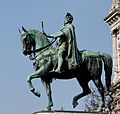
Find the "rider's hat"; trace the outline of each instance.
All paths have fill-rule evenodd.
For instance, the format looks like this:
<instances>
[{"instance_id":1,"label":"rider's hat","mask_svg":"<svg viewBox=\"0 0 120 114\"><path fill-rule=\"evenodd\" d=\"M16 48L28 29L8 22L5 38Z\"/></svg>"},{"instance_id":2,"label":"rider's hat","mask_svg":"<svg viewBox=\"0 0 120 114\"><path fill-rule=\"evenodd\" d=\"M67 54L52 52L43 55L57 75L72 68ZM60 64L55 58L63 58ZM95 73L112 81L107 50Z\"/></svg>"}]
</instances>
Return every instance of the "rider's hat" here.
<instances>
[{"instance_id":1,"label":"rider's hat","mask_svg":"<svg viewBox=\"0 0 120 114\"><path fill-rule=\"evenodd\" d=\"M70 21L72 22L73 20L73 15L72 17L71 13L67 13L65 17Z\"/></svg>"}]
</instances>

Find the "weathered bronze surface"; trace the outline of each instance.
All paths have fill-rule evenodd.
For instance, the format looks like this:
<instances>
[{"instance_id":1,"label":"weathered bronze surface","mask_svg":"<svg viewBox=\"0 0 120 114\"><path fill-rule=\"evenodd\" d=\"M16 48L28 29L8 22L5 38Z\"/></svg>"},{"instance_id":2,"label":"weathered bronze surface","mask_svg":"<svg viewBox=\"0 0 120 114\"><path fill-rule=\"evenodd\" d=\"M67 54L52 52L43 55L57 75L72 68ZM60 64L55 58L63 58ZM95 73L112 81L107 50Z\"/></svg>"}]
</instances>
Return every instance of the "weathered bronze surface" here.
<instances>
[{"instance_id":1,"label":"weathered bronze surface","mask_svg":"<svg viewBox=\"0 0 120 114\"><path fill-rule=\"evenodd\" d=\"M67 23L66 24L66 19L65 21L65 25L62 30L54 35L53 34L53 39L54 40L50 41L46 34L34 29L26 29L22 26L22 30L20 30L22 45L23 43L23 54L26 55L30 55L30 60L34 60L33 64L35 68L35 72L34 72L27 77L27 81L31 92L37 96L40 97L40 92L34 87L32 83L32 79L37 78L41 78L44 86L45 86L47 97L48 95L48 104L47 109L50 110L53 105L52 97L51 92L51 87L50 83L51 83L53 78L60 79L67 79L76 78L83 90L83 92L73 97L73 108L75 108L78 104L78 100L86 95L87 95L92 92L91 91L88 85L88 81L92 80L96 86L101 97L101 102L99 106L98 111L102 111L105 105L104 96L104 88L101 79L102 67L104 63L105 77L106 85L108 92L111 85L112 64L112 57L109 55L105 53L88 51L89 50L84 50L80 51L77 49L75 35L73 38L74 31L74 27L70 24L73 24L71 22ZM57 47L52 46L52 45L56 40L56 39L59 41L59 45L57 45ZM65 39L66 37L72 39L69 41L68 39L64 41L64 37ZM68 43L72 40L74 42L70 43ZM69 31L72 31L72 34L69 33ZM58 37L62 37L59 39L57 39ZM68 34L66 32L67 30Z\"/></svg>"}]
</instances>

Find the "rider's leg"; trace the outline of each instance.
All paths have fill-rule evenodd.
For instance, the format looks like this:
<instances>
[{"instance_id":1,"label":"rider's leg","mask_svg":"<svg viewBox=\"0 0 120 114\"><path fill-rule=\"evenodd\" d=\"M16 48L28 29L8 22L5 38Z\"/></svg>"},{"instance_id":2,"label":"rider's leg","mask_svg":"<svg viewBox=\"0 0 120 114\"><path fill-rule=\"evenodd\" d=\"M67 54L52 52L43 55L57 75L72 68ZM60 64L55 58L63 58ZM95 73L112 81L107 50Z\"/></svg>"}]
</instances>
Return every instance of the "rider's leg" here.
<instances>
[{"instance_id":1,"label":"rider's leg","mask_svg":"<svg viewBox=\"0 0 120 114\"><path fill-rule=\"evenodd\" d=\"M62 69L63 61L63 53L64 51L63 50L59 50L58 53L58 65L56 70L54 71L59 72L63 71L62 70L61 67Z\"/></svg>"},{"instance_id":2,"label":"rider's leg","mask_svg":"<svg viewBox=\"0 0 120 114\"><path fill-rule=\"evenodd\" d=\"M56 70L54 71L59 72L61 71L61 69L63 62L63 58L60 56L59 55L58 62L58 66Z\"/></svg>"}]
</instances>

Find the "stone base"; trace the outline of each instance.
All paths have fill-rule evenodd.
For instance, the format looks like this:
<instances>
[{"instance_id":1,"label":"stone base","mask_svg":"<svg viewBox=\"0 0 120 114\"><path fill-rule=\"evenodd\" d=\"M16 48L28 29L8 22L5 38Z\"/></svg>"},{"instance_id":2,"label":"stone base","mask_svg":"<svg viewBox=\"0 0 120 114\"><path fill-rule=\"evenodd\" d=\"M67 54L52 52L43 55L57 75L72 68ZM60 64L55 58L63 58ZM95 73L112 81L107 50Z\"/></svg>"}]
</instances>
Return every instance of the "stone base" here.
<instances>
[{"instance_id":1,"label":"stone base","mask_svg":"<svg viewBox=\"0 0 120 114\"><path fill-rule=\"evenodd\" d=\"M109 113L96 112L91 112L77 111L70 111L58 110L54 110L52 111L41 111L33 113L34 114L107 114Z\"/></svg>"}]
</instances>

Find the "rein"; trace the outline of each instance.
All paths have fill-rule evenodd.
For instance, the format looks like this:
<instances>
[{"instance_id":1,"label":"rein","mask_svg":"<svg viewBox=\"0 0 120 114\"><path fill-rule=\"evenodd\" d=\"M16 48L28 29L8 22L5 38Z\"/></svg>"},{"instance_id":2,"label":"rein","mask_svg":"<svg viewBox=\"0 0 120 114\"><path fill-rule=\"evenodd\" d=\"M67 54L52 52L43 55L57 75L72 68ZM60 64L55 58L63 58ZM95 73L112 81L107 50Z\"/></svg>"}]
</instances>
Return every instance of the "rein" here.
<instances>
[{"instance_id":1,"label":"rein","mask_svg":"<svg viewBox=\"0 0 120 114\"><path fill-rule=\"evenodd\" d=\"M29 60L33 60L37 57L35 57L35 52L37 52L41 51L46 48L52 45L57 39L55 38L53 38L50 44L47 45L41 48L31 50L30 53L31 53L29 57L31 59ZM33 52L34 57L33 59L32 54Z\"/></svg>"}]
</instances>

